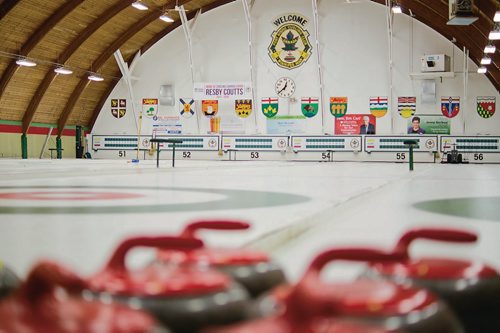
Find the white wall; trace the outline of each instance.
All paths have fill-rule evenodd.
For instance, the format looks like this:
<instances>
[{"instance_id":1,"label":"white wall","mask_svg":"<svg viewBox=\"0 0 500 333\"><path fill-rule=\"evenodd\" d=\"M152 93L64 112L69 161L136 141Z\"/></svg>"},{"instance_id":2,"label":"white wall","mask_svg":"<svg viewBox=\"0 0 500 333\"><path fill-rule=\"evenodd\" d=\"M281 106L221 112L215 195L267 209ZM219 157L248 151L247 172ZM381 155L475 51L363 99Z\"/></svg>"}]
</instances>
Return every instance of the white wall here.
<instances>
[{"instance_id":1,"label":"white wall","mask_svg":"<svg viewBox=\"0 0 500 333\"><path fill-rule=\"evenodd\" d=\"M461 110L459 115L452 119L452 135L500 134L499 110L491 119L481 119L476 111L476 96L496 96L499 103L499 94L485 76L476 73L477 66L469 60L469 72L468 99L464 100L463 69L463 53L449 41L428 27L405 15L396 15L394 19L393 57L394 61L392 111L377 120L377 134L404 134L408 121L397 114L397 96L417 96L417 115L440 114L440 97L448 95L461 96ZM326 132L333 133L333 119L328 110L330 96L349 96L348 114L369 114L369 96L389 96L388 41L385 7L365 0L348 4L343 0L328 0L319 3L321 53L324 82L324 119ZM256 0L252 12L256 99L253 110L257 113L257 127L252 115L243 121L247 134L266 133L266 118L261 114L260 98L275 96L274 84L279 77L286 76L292 77L298 86L295 95L298 101L289 104L287 100L280 99L280 114L301 115L300 97L319 97L319 89L314 24L310 0ZM223 82L250 81L247 28L241 0L200 15L193 36L195 81ZM192 85L187 46L182 29L178 28L160 41L143 55L134 70L133 75L140 78L133 86L138 111L142 98L158 98L160 85L173 84L175 88L176 107L159 106L159 115L177 116L180 109L178 98L192 96ZM297 12L309 18L307 27L313 47L312 54L308 61L299 68L292 70L281 69L270 60L267 50L274 30L273 18L291 12ZM436 79L436 104L421 104L421 80L411 80L409 73L420 71L420 56L424 54L443 54L453 56L453 69L456 74L455 78ZM121 119L114 119L110 112L110 99L106 102L93 129L94 134L136 134L135 121L126 87L122 80L115 88L109 98L128 98L127 115ZM181 118L184 134L206 134L209 129L209 120L200 114L200 104L197 115L189 119ZM322 133L320 110L316 117L307 119L307 131L312 134ZM236 120L233 103L221 102L219 112L224 118ZM151 119L144 118L141 133L151 134Z\"/></svg>"}]
</instances>

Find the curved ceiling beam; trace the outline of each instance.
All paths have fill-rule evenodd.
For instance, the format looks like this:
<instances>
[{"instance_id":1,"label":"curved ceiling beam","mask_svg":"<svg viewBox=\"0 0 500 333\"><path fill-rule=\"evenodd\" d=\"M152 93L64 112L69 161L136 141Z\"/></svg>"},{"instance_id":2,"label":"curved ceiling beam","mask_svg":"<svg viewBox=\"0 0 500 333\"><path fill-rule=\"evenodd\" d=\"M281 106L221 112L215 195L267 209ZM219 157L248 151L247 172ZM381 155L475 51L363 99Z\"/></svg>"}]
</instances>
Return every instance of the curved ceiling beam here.
<instances>
[{"instance_id":1,"label":"curved ceiling beam","mask_svg":"<svg viewBox=\"0 0 500 333\"><path fill-rule=\"evenodd\" d=\"M102 26L111 19L129 6L135 0L127 0L125 1L120 1L117 5L113 6L107 10L100 16L83 30L60 55L57 62L60 64L65 64L66 62L86 40ZM54 71L56 66L52 66L49 70L37 89L31 100L29 105L23 117L22 126L23 133L27 133L28 130L40 103L49 87L57 75Z\"/></svg>"},{"instance_id":2,"label":"curved ceiling beam","mask_svg":"<svg viewBox=\"0 0 500 333\"><path fill-rule=\"evenodd\" d=\"M82 3L85 0L72 0L67 2L56 10L40 27L38 27L28 40L21 48L19 51L19 55L27 56L38 44L49 31L56 25L67 15ZM13 59L9 64L7 68L2 75L0 82L0 99L1 99L9 82L16 72L19 67L16 63L16 59Z\"/></svg>"},{"instance_id":3,"label":"curved ceiling beam","mask_svg":"<svg viewBox=\"0 0 500 333\"><path fill-rule=\"evenodd\" d=\"M111 44L93 63L91 67L92 72L98 71L113 54L117 50L133 36L152 22L160 18L157 11L153 11L144 17L130 28ZM61 133L76 103L88 84L88 78L83 76L80 82L72 93L58 121L58 125L59 133ZM185 0L182 2L186 3L191 0Z\"/></svg>"},{"instance_id":4,"label":"curved ceiling beam","mask_svg":"<svg viewBox=\"0 0 500 333\"><path fill-rule=\"evenodd\" d=\"M142 46L140 50L142 55L152 46L161 39L181 25L180 19L170 25L152 38ZM113 90L117 83L111 83L110 86L102 96L93 112L88 128L92 131L98 116L106 100ZM213 2L210 4L193 11L187 15L188 21L194 18L198 10L204 13L223 5L236 1L237 0L219 0Z\"/></svg>"},{"instance_id":5,"label":"curved ceiling beam","mask_svg":"<svg viewBox=\"0 0 500 333\"><path fill-rule=\"evenodd\" d=\"M0 6L0 20L9 13L9 11L15 7L15 5L20 1L14 0L4 0Z\"/></svg>"}]
</instances>

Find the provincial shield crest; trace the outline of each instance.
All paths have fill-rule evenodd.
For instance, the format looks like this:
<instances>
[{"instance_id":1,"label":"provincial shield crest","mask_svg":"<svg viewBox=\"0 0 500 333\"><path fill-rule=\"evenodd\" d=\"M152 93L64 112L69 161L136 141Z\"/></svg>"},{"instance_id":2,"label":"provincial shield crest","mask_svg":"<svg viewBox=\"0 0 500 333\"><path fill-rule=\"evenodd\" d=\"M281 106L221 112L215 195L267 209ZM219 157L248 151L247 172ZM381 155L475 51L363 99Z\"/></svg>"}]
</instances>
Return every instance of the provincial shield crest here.
<instances>
[{"instance_id":1,"label":"provincial shield crest","mask_svg":"<svg viewBox=\"0 0 500 333\"><path fill-rule=\"evenodd\" d=\"M378 96L374 97L370 97L370 110L371 114L377 118L382 117L387 113L388 109L388 100L387 96Z\"/></svg>"},{"instance_id":2,"label":"provincial shield crest","mask_svg":"<svg viewBox=\"0 0 500 333\"><path fill-rule=\"evenodd\" d=\"M158 111L158 99L150 98L145 98L142 100L143 108L143 112L148 118L152 118L156 116Z\"/></svg>"},{"instance_id":3,"label":"provincial shield crest","mask_svg":"<svg viewBox=\"0 0 500 333\"><path fill-rule=\"evenodd\" d=\"M409 118L415 114L416 110L416 97L398 97L398 113L404 118Z\"/></svg>"},{"instance_id":4,"label":"provincial shield crest","mask_svg":"<svg viewBox=\"0 0 500 333\"><path fill-rule=\"evenodd\" d=\"M315 98L307 97L301 99L301 108L302 112L305 117L310 118L314 117L318 112L319 98Z\"/></svg>"},{"instance_id":5,"label":"provincial shield crest","mask_svg":"<svg viewBox=\"0 0 500 333\"><path fill-rule=\"evenodd\" d=\"M443 96L441 99L441 110L443 115L448 118L452 118L456 116L459 112L460 106L460 97L447 96Z\"/></svg>"},{"instance_id":6,"label":"provincial shield crest","mask_svg":"<svg viewBox=\"0 0 500 333\"><path fill-rule=\"evenodd\" d=\"M193 111L195 104L195 103L194 99L190 98L180 98L179 100L181 109L180 112L181 116L185 118L191 118L194 114L195 112Z\"/></svg>"},{"instance_id":7,"label":"provincial shield crest","mask_svg":"<svg viewBox=\"0 0 500 333\"><path fill-rule=\"evenodd\" d=\"M496 97L492 96L478 96L477 99L477 111L479 115L483 118L489 118L493 116L495 112L496 107Z\"/></svg>"},{"instance_id":8,"label":"provincial shield crest","mask_svg":"<svg viewBox=\"0 0 500 333\"><path fill-rule=\"evenodd\" d=\"M251 114L252 110L252 100L235 100L235 111L238 116L242 118L246 118Z\"/></svg>"},{"instance_id":9,"label":"provincial shield crest","mask_svg":"<svg viewBox=\"0 0 500 333\"><path fill-rule=\"evenodd\" d=\"M263 98L261 102L261 106L263 114L268 118L271 118L277 115L279 103L278 102L278 98L274 98L268 97L270 98Z\"/></svg>"},{"instance_id":10,"label":"provincial shield crest","mask_svg":"<svg viewBox=\"0 0 500 333\"><path fill-rule=\"evenodd\" d=\"M346 113L347 112L348 98L346 97L330 97L330 111L333 116L337 118L343 117Z\"/></svg>"},{"instance_id":11,"label":"provincial shield crest","mask_svg":"<svg viewBox=\"0 0 500 333\"><path fill-rule=\"evenodd\" d=\"M209 117L214 116L217 114L218 110L218 101L216 100L202 100L202 111L205 115Z\"/></svg>"},{"instance_id":12,"label":"provincial shield crest","mask_svg":"<svg viewBox=\"0 0 500 333\"><path fill-rule=\"evenodd\" d=\"M126 99L111 99L111 113L114 117L119 119L124 117L126 113Z\"/></svg>"},{"instance_id":13,"label":"provincial shield crest","mask_svg":"<svg viewBox=\"0 0 500 333\"><path fill-rule=\"evenodd\" d=\"M310 33L304 28L308 21L305 17L300 14L293 13L283 15L275 19L273 23L277 29L271 34L272 40L268 48L269 55L273 62L277 64L280 67L291 70L300 66L310 58L312 48L309 39Z\"/></svg>"}]
</instances>

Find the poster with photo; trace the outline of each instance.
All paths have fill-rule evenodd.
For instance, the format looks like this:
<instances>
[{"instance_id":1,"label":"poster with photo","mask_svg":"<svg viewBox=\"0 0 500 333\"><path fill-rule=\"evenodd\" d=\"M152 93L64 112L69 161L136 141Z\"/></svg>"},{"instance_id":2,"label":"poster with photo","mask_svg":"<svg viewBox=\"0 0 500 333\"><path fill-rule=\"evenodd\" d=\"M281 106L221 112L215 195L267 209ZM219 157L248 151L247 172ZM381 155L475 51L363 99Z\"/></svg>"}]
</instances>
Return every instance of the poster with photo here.
<instances>
[{"instance_id":1,"label":"poster with photo","mask_svg":"<svg viewBox=\"0 0 500 333\"><path fill-rule=\"evenodd\" d=\"M348 114L340 118L335 118L335 135L355 135L364 134L371 135L376 134L376 117L371 114Z\"/></svg>"}]
</instances>

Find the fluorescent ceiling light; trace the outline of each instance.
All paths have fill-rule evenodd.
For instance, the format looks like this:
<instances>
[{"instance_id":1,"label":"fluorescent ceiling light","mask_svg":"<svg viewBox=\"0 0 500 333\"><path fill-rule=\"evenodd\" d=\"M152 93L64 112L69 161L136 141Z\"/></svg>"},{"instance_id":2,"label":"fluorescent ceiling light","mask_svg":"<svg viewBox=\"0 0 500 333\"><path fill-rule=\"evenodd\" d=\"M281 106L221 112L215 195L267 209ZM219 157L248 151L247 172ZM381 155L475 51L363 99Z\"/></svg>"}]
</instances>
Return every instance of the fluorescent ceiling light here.
<instances>
[{"instance_id":1,"label":"fluorescent ceiling light","mask_svg":"<svg viewBox=\"0 0 500 333\"><path fill-rule=\"evenodd\" d=\"M496 49L495 45L489 44L490 45L486 45L484 49L484 53L488 53L490 54L495 53Z\"/></svg>"},{"instance_id":2,"label":"fluorescent ceiling light","mask_svg":"<svg viewBox=\"0 0 500 333\"><path fill-rule=\"evenodd\" d=\"M17 60L16 59L16 64L20 66L33 67L37 65L36 63L25 58L21 58Z\"/></svg>"},{"instance_id":3,"label":"fluorescent ceiling light","mask_svg":"<svg viewBox=\"0 0 500 333\"><path fill-rule=\"evenodd\" d=\"M135 1L132 5L133 7L139 10L147 10L148 8L149 7L140 1Z\"/></svg>"},{"instance_id":4,"label":"fluorescent ceiling light","mask_svg":"<svg viewBox=\"0 0 500 333\"><path fill-rule=\"evenodd\" d=\"M103 81L104 79L103 77L97 74L92 74L88 76L88 79L92 81Z\"/></svg>"},{"instance_id":5,"label":"fluorescent ceiling light","mask_svg":"<svg viewBox=\"0 0 500 333\"><path fill-rule=\"evenodd\" d=\"M492 61L491 58L490 58L486 56L482 58L480 63L483 65L487 65L491 64Z\"/></svg>"},{"instance_id":6,"label":"fluorescent ceiling light","mask_svg":"<svg viewBox=\"0 0 500 333\"><path fill-rule=\"evenodd\" d=\"M500 11L496 11L495 15L494 16L494 22L500 22Z\"/></svg>"},{"instance_id":7,"label":"fluorescent ceiling light","mask_svg":"<svg viewBox=\"0 0 500 333\"><path fill-rule=\"evenodd\" d=\"M60 66L62 67L58 67L54 69L54 73L55 71L56 73L65 75L72 74L73 72L73 71L67 68Z\"/></svg>"},{"instance_id":8,"label":"fluorescent ceiling light","mask_svg":"<svg viewBox=\"0 0 500 333\"><path fill-rule=\"evenodd\" d=\"M487 72L487 68L485 67L480 67L477 69L477 73L484 74Z\"/></svg>"},{"instance_id":9,"label":"fluorescent ceiling light","mask_svg":"<svg viewBox=\"0 0 500 333\"><path fill-rule=\"evenodd\" d=\"M500 31L491 31L489 34L489 39L492 40L500 40Z\"/></svg>"},{"instance_id":10,"label":"fluorescent ceiling light","mask_svg":"<svg viewBox=\"0 0 500 333\"><path fill-rule=\"evenodd\" d=\"M402 9L400 5L397 4L392 7L392 12L396 14L400 14L402 13Z\"/></svg>"},{"instance_id":11,"label":"fluorescent ceiling light","mask_svg":"<svg viewBox=\"0 0 500 333\"><path fill-rule=\"evenodd\" d=\"M165 22L170 23L174 22L174 20L165 13L159 17L160 19L161 20Z\"/></svg>"},{"instance_id":12,"label":"fluorescent ceiling light","mask_svg":"<svg viewBox=\"0 0 500 333\"><path fill-rule=\"evenodd\" d=\"M489 33L489 39L492 40L500 40L500 23L495 23L494 29Z\"/></svg>"}]
</instances>

